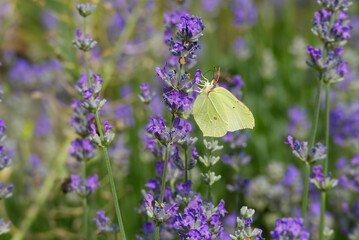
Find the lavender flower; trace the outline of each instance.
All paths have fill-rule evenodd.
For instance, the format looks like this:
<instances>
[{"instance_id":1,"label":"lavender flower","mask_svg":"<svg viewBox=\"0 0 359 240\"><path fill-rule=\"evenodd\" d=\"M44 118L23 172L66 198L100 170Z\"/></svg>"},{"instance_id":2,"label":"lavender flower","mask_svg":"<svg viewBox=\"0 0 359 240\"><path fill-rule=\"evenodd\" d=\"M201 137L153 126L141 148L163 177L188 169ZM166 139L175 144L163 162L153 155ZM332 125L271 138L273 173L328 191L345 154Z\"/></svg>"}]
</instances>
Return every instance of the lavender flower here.
<instances>
[{"instance_id":1,"label":"lavender flower","mask_svg":"<svg viewBox=\"0 0 359 240\"><path fill-rule=\"evenodd\" d=\"M177 42L175 42L173 38L169 38L170 51L173 55L179 57L180 64L187 64L187 58L193 59L196 58L195 51L200 48L198 41L203 35L202 31L204 30L204 26L200 17L194 16L185 15L180 17L180 21L177 25L177 30L176 38Z\"/></svg>"},{"instance_id":2,"label":"lavender flower","mask_svg":"<svg viewBox=\"0 0 359 240\"><path fill-rule=\"evenodd\" d=\"M177 11L175 12L165 12L164 15L164 19L163 24L166 29L165 28L164 35L164 39L165 43L169 44L172 37L173 33L177 28L177 24L179 23L182 16L190 15L188 11Z\"/></svg>"},{"instance_id":3,"label":"lavender flower","mask_svg":"<svg viewBox=\"0 0 359 240\"><path fill-rule=\"evenodd\" d=\"M173 129L169 129L165 124L165 120L164 120L161 115L156 117L150 117L149 119L149 123L145 128L148 133L155 139L156 139L161 143L164 145L171 144L173 144L185 138L187 134L191 132L192 128L189 122L188 123L185 119L179 118L175 118L173 125Z\"/></svg>"},{"instance_id":4,"label":"lavender flower","mask_svg":"<svg viewBox=\"0 0 359 240\"><path fill-rule=\"evenodd\" d=\"M251 224L253 222L252 218L255 212L256 211L245 206L243 206L240 211L240 217L237 217L237 228L239 228L235 231L234 235L230 235L230 238L234 240L256 240L263 239L261 235L262 234L262 230L258 228L252 228Z\"/></svg>"},{"instance_id":5,"label":"lavender flower","mask_svg":"<svg viewBox=\"0 0 359 240\"><path fill-rule=\"evenodd\" d=\"M74 110L74 115L73 115L69 124L70 125L74 127L75 132L83 138L86 138L89 134L90 126L90 122L92 122L95 118L94 114L89 112L89 111L82 106L83 102L77 99L73 99L71 106Z\"/></svg>"},{"instance_id":6,"label":"lavender flower","mask_svg":"<svg viewBox=\"0 0 359 240\"><path fill-rule=\"evenodd\" d=\"M334 1L332 0L317 0L317 3L324 8L330 9L332 11L339 11L337 10L347 11L349 7L350 7L353 5L353 1L351 0Z\"/></svg>"},{"instance_id":7,"label":"lavender flower","mask_svg":"<svg viewBox=\"0 0 359 240\"><path fill-rule=\"evenodd\" d=\"M111 219L105 216L105 212L102 210L97 212L97 216L91 220L96 222L97 229L99 233L99 234L114 233L118 231L119 229L118 225L116 224L109 225L108 223Z\"/></svg>"},{"instance_id":8,"label":"lavender flower","mask_svg":"<svg viewBox=\"0 0 359 240\"><path fill-rule=\"evenodd\" d=\"M10 227L11 221L5 222L4 222L3 218L0 218L0 235L5 234L9 232L10 232L9 225Z\"/></svg>"},{"instance_id":9,"label":"lavender flower","mask_svg":"<svg viewBox=\"0 0 359 240\"><path fill-rule=\"evenodd\" d=\"M0 200L11 197L12 195L11 190L13 189L13 185L11 184L6 187L6 185L4 183L0 182Z\"/></svg>"},{"instance_id":10,"label":"lavender flower","mask_svg":"<svg viewBox=\"0 0 359 240\"><path fill-rule=\"evenodd\" d=\"M174 114L178 114L182 115L185 111L185 109L190 110L194 101L193 97L191 97L186 93L176 90L170 90L163 94L164 101L169 111Z\"/></svg>"},{"instance_id":11,"label":"lavender flower","mask_svg":"<svg viewBox=\"0 0 359 240\"><path fill-rule=\"evenodd\" d=\"M240 38L236 38L233 44L233 46L234 50L238 59L243 60L244 60L248 59L251 55L252 54L245 39Z\"/></svg>"},{"instance_id":12,"label":"lavender flower","mask_svg":"<svg viewBox=\"0 0 359 240\"><path fill-rule=\"evenodd\" d=\"M126 128L131 127L135 124L135 120L133 116L133 107L130 105L122 105L115 108L115 114L117 121L117 125L121 130Z\"/></svg>"},{"instance_id":13,"label":"lavender flower","mask_svg":"<svg viewBox=\"0 0 359 240\"><path fill-rule=\"evenodd\" d=\"M3 142L5 141L7 137L5 133L6 129L7 131L7 125L6 127L4 119L0 119L0 170L4 169L4 168L9 166L12 164L12 160L10 155L7 152L4 146L3 147Z\"/></svg>"},{"instance_id":14,"label":"lavender flower","mask_svg":"<svg viewBox=\"0 0 359 240\"><path fill-rule=\"evenodd\" d=\"M311 59L311 62L308 62L310 66L314 66L320 69L320 70L324 67L323 65L323 61L321 60L322 56L322 52L320 48L317 49L312 47L313 46L309 45L306 50L309 55Z\"/></svg>"},{"instance_id":15,"label":"lavender flower","mask_svg":"<svg viewBox=\"0 0 359 240\"><path fill-rule=\"evenodd\" d=\"M336 106L332 111L330 115L330 124L331 122L330 129L331 135L335 143L341 145L356 145L359 134L359 102L354 101L347 103L341 103Z\"/></svg>"},{"instance_id":16,"label":"lavender flower","mask_svg":"<svg viewBox=\"0 0 359 240\"><path fill-rule=\"evenodd\" d=\"M113 127L113 125L110 125L108 120L104 120L104 124L105 132L103 136L103 141L101 138L97 133L97 130L95 124L91 124L90 126L91 130L89 131L91 134L90 138L89 138L91 142L99 147L108 146L109 146L112 141L113 141L115 137L115 132L114 134L111 130Z\"/></svg>"},{"instance_id":17,"label":"lavender flower","mask_svg":"<svg viewBox=\"0 0 359 240\"><path fill-rule=\"evenodd\" d=\"M147 215L150 218L157 224L162 224L160 223L167 222L178 210L178 208L176 203L174 203L170 206L166 206L166 203L162 203L161 206L157 201L153 201L154 199L152 195L148 194L145 198L145 204Z\"/></svg>"},{"instance_id":18,"label":"lavender flower","mask_svg":"<svg viewBox=\"0 0 359 240\"><path fill-rule=\"evenodd\" d=\"M41 14L41 19L43 24L47 29L48 30L54 30L58 27L59 23L59 20L52 11L48 10L43 10Z\"/></svg>"},{"instance_id":19,"label":"lavender flower","mask_svg":"<svg viewBox=\"0 0 359 240\"><path fill-rule=\"evenodd\" d=\"M220 5L223 2L220 0L204 0L200 1L202 2L203 9L207 12L213 12L217 9L218 9Z\"/></svg>"},{"instance_id":20,"label":"lavender flower","mask_svg":"<svg viewBox=\"0 0 359 240\"><path fill-rule=\"evenodd\" d=\"M343 11L339 11L337 21L336 20L331 28L330 23L332 16L332 11L325 9L316 12L313 20L314 26L311 31L317 36L324 41L332 44L335 43L340 43L345 42L345 40L351 37L350 32L352 30L352 26L348 25L347 16L348 18L347 12Z\"/></svg>"},{"instance_id":21,"label":"lavender flower","mask_svg":"<svg viewBox=\"0 0 359 240\"><path fill-rule=\"evenodd\" d=\"M230 143L230 148L233 149L242 148L247 146L247 141L249 140L250 136L248 132L246 131L238 131L234 132L229 132L223 137L223 141Z\"/></svg>"},{"instance_id":22,"label":"lavender flower","mask_svg":"<svg viewBox=\"0 0 359 240\"><path fill-rule=\"evenodd\" d=\"M276 222L276 228L272 231L269 233L272 235L272 239L274 240L291 239L296 240L294 239L303 240L309 240L310 233L305 230L304 229L303 223L303 219L299 218L281 218L283 219L278 219Z\"/></svg>"},{"instance_id":23,"label":"lavender flower","mask_svg":"<svg viewBox=\"0 0 359 240\"><path fill-rule=\"evenodd\" d=\"M248 25L251 26L256 24L257 22L257 10L254 1L250 0L233 0L232 6L233 5L232 9L234 13L234 19L233 21L234 25L240 27L244 25Z\"/></svg>"},{"instance_id":24,"label":"lavender flower","mask_svg":"<svg viewBox=\"0 0 359 240\"><path fill-rule=\"evenodd\" d=\"M86 17L92 14L95 10L97 6L95 5L93 5L89 3L85 3L81 4L77 4L76 7L80 15L85 18Z\"/></svg>"},{"instance_id":25,"label":"lavender flower","mask_svg":"<svg viewBox=\"0 0 359 240\"><path fill-rule=\"evenodd\" d=\"M96 173L95 175L88 177L85 181L80 177L82 176L72 175L71 174L69 186L73 192L74 191L79 196L82 198L85 198L92 194L96 188L100 186L100 185L98 182L98 176Z\"/></svg>"},{"instance_id":26,"label":"lavender flower","mask_svg":"<svg viewBox=\"0 0 359 240\"><path fill-rule=\"evenodd\" d=\"M242 167L246 165L251 161L252 157L247 155L246 155L244 151L242 151L238 154L240 155L232 154L227 154L222 157L222 161L226 164L230 166L235 170L238 172Z\"/></svg>"},{"instance_id":27,"label":"lavender flower","mask_svg":"<svg viewBox=\"0 0 359 240\"><path fill-rule=\"evenodd\" d=\"M5 147L0 145L0 170L4 169L4 168L9 166L12 165L12 160L10 155L6 152Z\"/></svg>"},{"instance_id":28,"label":"lavender flower","mask_svg":"<svg viewBox=\"0 0 359 240\"><path fill-rule=\"evenodd\" d=\"M0 119L0 142L2 142L6 140L6 137L5 132L7 129L7 127L6 127L4 119Z\"/></svg>"},{"instance_id":29,"label":"lavender flower","mask_svg":"<svg viewBox=\"0 0 359 240\"><path fill-rule=\"evenodd\" d=\"M56 59L52 59L48 61L37 64L34 64L22 58L18 58L12 66L9 71L7 76L9 80L9 83L13 83L13 87L17 88L20 86L32 89L37 89L47 87L54 87L56 76L60 76L63 67L60 61Z\"/></svg>"},{"instance_id":30,"label":"lavender flower","mask_svg":"<svg viewBox=\"0 0 359 240\"><path fill-rule=\"evenodd\" d=\"M308 146L308 142L306 141L299 142L298 140L293 141L293 137L292 136L288 136L287 138L287 142L284 143L290 145L291 149L293 150L292 153L298 158L304 162L310 164L314 162L325 158L326 157L325 153L326 149L321 143L317 143L309 152Z\"/></svg>"},{"instance_id":31,"label":"lavender flower","mask_svg":"<svg viewBox=\"0 0 359 240\"><path fill-rule=\"evenodd\" d=\"M69 151L71 156L75 158L78 161L87 161L91 159L95 156L96 156L96 149L89 139L79 139L79 138L71 142L71 146Z\"/></svg>"},{"instance_id":32,"label":"lavender flower","mask_svg":"<svg viewBox=\"0 0 359 240\"><path fill-rule=\"evenodd\" d=\"M93 39L87 33L83 39L82 33L79 29L76 32L77 39L72 41L72 43L76 48L85 52L89 51L94 47L96 46L98 42Z\"/></svg>"},{"instance_id":33,"label":"lavender flower","mask_svg":"<svg viewBox=\"0 0 359 240\"><path fill-rule=\"evenodd\" d=\"M47 115L43 114L42 115L41 114L37 120L35 127L35 135L38 137L44 137L48 135L52 132L53 128L53 126L51 120Z\"/></svg>"},{"instance_id":34,"label":"lavender flower","mask_svg":"<svg viewBox=\"0 0 359 240\"><path fill-rule=\"evenodd\" d=\"M322 166L320 165L313 167L313 171L315 175L315 177L310 179L310 181L317 189L321 191L325 191L329 190L333 188L338 184L338 180L331 177L331 173L327 173L329 174L326 176L322 173Z\"/></svg>"},{"instance_id":35,"label":"lavender flower","mask_svg":"<svg viewBox=\"0 0 359 240\"><path fill-rule=\"evenodd\" d=\"M223 228L221 220L227 212L224 208L224 202L225 201L221 200L220 204L216 207L211 204L203 205L201 198L196 198L188 204L188 207L184 209L184 213L182 215L181 213L177 214L174 225L178 232L181 240L188 239L204 239L208 240L217 238L222 234Z\"/></svg>"},{"instance_id":36,"label":"lavender flower","mask_svg":"<svg viewBox=\"0 0 359 240\"><path fill-rule=\"evenodd\" d=\"M155 93L150 91L149 89L149 85L146 83L144 83L140 85L140 90L141 88L142 92L141 94L138 94L138 98L139 98L141 102L147 105L151 103L152 100L155 95Z\"/></svg>"},{"instance_id":37,"label":"lavender flower","mask_svg":"<svg viewBox=\"0 0 359 240\"><path fill-rule=\"evenodd\" d=\"M121 34L123 30L126 25L126 19L124 19L123 15L119 13L116 13L108 19L107 33L111 42L115 42Z\"/></svg>"},{"instance_id":38,"label":"lavender flower","mask_svg":"<svg viewBox=\"0 0 359 240\"><path fill-rule=\"evenodd\" d=\"M106 99L101 99L99 98L99 94L102 88L102 84L103 80L99 74L93 74L91 75L89 80L87 76L88 75L81 75L75 86L75 88L80 95L85 99L82 103L82 106L89 111L93 113L98 112L100 111L106 102Z\"/></svg>"}]
</instances>

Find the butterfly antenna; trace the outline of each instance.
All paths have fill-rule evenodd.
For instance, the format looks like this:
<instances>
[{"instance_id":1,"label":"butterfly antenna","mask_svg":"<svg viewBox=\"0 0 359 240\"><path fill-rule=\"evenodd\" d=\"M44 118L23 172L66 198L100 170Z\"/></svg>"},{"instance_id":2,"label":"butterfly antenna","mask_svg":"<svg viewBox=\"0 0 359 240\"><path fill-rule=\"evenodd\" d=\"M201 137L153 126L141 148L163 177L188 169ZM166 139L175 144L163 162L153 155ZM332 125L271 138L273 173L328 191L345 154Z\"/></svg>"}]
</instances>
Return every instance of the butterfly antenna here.
<instances>
[{"instance_id":1,"label":"butterfly antenna","mask_svg":"<svg viewBox=\"0 0 359 240\"><path fill-rule=\"evenodd\" d=\"M216 73L216 77L213 81L214 84L217 84L219 80L220 74L220 66L216 67L215 65L214 68Z\"/></svg>"}]
</instances>

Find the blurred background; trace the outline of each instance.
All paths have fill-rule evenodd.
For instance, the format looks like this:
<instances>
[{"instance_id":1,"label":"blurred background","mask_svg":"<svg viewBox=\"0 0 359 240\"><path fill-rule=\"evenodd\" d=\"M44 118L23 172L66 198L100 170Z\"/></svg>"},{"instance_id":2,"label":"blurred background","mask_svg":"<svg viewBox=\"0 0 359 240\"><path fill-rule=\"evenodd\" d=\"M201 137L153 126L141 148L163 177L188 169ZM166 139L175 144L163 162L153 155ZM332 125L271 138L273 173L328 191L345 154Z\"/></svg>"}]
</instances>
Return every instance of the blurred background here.
<instances>
[{"instance_id":1,"label":"blurred background","mask_svg":"<svg viewBox=\"0 0 359 240\"><path fill-rule=\"evenodd\" d=\"M293 157L289 148L284 143L286 136L290 134L301 140L309 139L317 81L316 72L306 66L307 55L305 49L310 44L317 48L323 46L311 32L313 13L320 9L315 0L224 0L186 1L182 8L202 18L205 27L196 67L188 70L193 76L197 67L210 79L213 75L213 65L220 65L223 75L239 75L245 84L241 89L242 99L252 111L256 120L256 129L240 135L245 138L244 144L233 147L226 141L222 141L225 147L220 154L223 156L233 151L243 160L244 154L250 159L235 170L224 163L217 164L215 171L223 177L213 188L214 203L225 198L227 211L237 212L239 205L247 205L257 210L257 224L265 230L263 236L270 240L269 230L273 228L277 218L293 216L296 205L300 209L301 195L284 196L287 190L276 187L288 171L289 165L300 171L303 167L299 160ZM72 99L78 96L73 86L84 71L83 55L73 47L71 41L76 38L75 30L82 27L82 20L75 7L79 1L69 0L0 0L0 79L4 93L0 108L0 117L4 119L7 126L7 147L11 152L13 160L12 166L0 172L0 181L14 184L13 197L0 201L0 217L12 221L11 230L3 239L80 239L82 208L81 200L76 196L65 194L61 191L61 184L70 174L79 172L79 164L67 154L70 143L76 136L69 124L73 111L70 106ZM104 79L104 89L101 94L109 101L103 112L105 118L115 125L116 139L110 150L127 236L139 235L144 217L135 212L142 197L141 190L148 179L154 176L154 157L144 149L141 136L148 117L153 114L145 108L137 96L140 92L139 85L147 81L153 89L157 89L157 105L162 105L158 80L155 76L154 67L162 67L169 57L168 46L163 43L163 13L178 10L177 1L103 0L90 2L97 5L97 9L88 19L88 33L100 43L90 52L90 68ZM332 88L331 160L329 169L340 177L336 159L345 159L349 162L359 151L359 103L358 99L359 83L359 6L356 1L349 13L353 28L352 37L348 44L343 58L349 63L350 72L344 81ZM335 239L341 239L352 230L359 215L359 203L355 203L358 191L345 192L345 199L353 216L349 216L342 207L343 195L339 190L330 196L332 203L328 216L329 222L336 232ZM90 218L94 218L97 210L103 209L114 220L115 214L102 153L89 163L89 173L98 173L102 187L89 198ZM206 195L206 188L199 176L203 166L199 162L191 174L194 189ZM198 152L203 155L202 135L193 120ZM297 182L291 187L301 189L302 180L299 173ZM318 141L323 141L323 127L320 122ZM242 188L237 185L246 178L251 182ZM92 231L92 239L97 239L94 221ZM336 216L344 217L349 220L332 221ZM317 202L313 196L312 207Z\"/></svg>"}]
</instances>

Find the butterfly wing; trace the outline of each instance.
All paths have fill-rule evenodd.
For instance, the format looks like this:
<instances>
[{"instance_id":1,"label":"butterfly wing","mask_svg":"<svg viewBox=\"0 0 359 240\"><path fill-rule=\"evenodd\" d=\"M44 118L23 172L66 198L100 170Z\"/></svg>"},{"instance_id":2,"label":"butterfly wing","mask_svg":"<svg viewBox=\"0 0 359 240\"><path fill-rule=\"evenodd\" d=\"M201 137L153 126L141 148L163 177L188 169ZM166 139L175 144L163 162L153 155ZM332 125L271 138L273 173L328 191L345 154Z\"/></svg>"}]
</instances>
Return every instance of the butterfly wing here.
<instances>
[{"instance_id":1,"label":"butterfly wing","mask_svg":"<svg viewBox=\"0 0 359 240\"><path fill-rule=\"evenodd\" d=\"M213 90L212 94L222 102L223 108L227 117L228 121L228 128L227 130L231 132L236 131L242 129L253 129L255 125L255 121L252 112L240 101L230 92L226 89L222 87L218 87Z\"/></svg>"},{"instance_id":2,"label":"butterfly wing","mask_svg":"<svg viewBox=\"0 0 359 240\"><path fill-rule=\"evenodd\" d=\"M218 101L217 97L211 92L209 94L203 93L199 94L194 103L193 108L193 112L194 118L199 127L203 133L204 136L215 137L222 137L227 133L228 123L227 117L221 102L222 101Z\"/></svg>"}]
</instances>

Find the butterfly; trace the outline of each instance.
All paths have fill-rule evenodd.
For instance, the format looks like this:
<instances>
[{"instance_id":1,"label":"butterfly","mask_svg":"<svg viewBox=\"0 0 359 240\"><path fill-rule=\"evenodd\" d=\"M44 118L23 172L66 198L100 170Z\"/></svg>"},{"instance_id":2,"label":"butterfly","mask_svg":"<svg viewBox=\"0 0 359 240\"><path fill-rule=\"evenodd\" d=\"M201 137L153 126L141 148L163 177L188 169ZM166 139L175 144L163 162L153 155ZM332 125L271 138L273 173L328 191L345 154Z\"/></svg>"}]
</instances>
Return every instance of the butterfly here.
<instances>
[{"instance_id":1,"label":"butterfly","mask_svg":"<svg viewBox=\"0 0 359 240\"><path fill-rule=\"evenodd\" d=\"M228 131L232 132L243 129L253 129L255 125L255 121L252 112L228 90L222 87L217 86L221 69L215 67L216 73L216 78L211 81L205 78L205 82L199 85L202 87L193 105L193 115L196 122L203 133L204 136L213 137L223 137Z\"/></svg>"}]
</instances>

